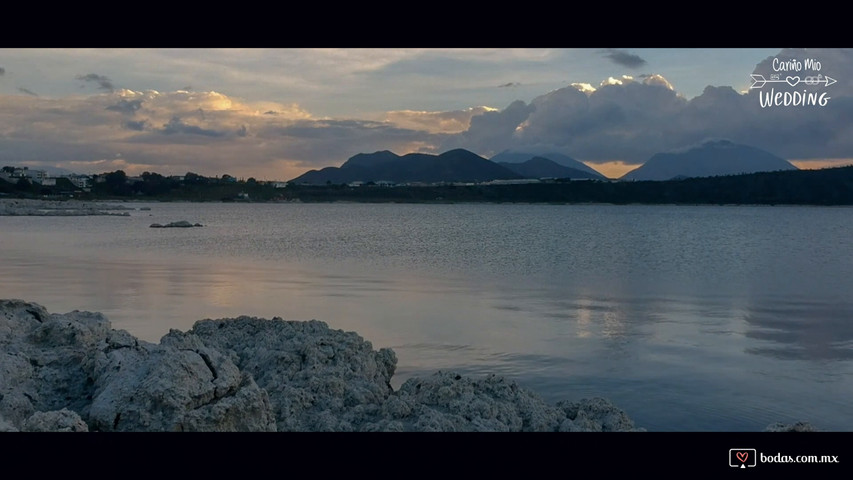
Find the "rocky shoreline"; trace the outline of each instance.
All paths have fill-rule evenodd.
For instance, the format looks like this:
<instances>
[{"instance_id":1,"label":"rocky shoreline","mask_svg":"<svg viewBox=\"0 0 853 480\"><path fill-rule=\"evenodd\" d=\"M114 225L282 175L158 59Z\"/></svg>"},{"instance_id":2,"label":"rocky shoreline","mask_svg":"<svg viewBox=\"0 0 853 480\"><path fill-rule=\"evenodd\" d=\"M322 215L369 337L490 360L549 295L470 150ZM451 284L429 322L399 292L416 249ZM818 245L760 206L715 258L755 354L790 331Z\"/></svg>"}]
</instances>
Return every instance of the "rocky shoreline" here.
<instances>
[{"instance_id":1,"label":"rocky shoreline","mask_svg":"<svg viewBox=\"0 0 853 480\"><path fill-rule=\"evenodd\" d=\"M441 432L464 431L614 432L643 431L621 410L602 397L549 404L511 380L499 376L471 377L443 370L422 378L410 378L396 392L389 383L396 367L396 354L388 348L376 349L356 333L330 329L323 321L291 321L245 317L198 321L187 333L172 329L156 344L139 340L124 330L115 330L101 313L75 311L63 314L50 313L41 305L21 300L0 300L0 431L180 431L307 432L400 431ZM774 424L774 431L811 430L807 423L790 426Z\"/></svg>"},{"instance_id":2,"label":"rocky shoreline","mask_svg":"<svg viewBox=\"0 0 853 480\"><path fill-rule=\"evenodd\" d=\"M7 199L0 199L0 216L77 216L100 215L130 216L127 210L134 210L134 208L116 204L110 204L99 202L88 202L73 200L47 200L25 199Z\"/></svg>"}]
</instances>

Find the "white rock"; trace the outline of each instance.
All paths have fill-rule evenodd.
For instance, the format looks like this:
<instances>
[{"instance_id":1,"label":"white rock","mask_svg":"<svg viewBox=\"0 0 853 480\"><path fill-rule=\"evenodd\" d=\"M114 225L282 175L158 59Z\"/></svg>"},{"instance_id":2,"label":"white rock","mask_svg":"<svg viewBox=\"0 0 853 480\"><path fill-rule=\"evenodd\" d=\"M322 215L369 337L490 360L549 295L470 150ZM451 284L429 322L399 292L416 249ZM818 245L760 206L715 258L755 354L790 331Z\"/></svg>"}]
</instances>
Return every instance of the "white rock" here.
<instances>
[{"instance_id":1,"label":"white rock","mask_svg":"<svg viewBox=\"0 0 853 480\"><path fill-rule=\"evenodd\" d=\"M451 372L438 372L425 378L409 378L396 393L389 384L396 367L396 356L391 349L374 350L371 343L353 332L336 331L319 321L298 322L250 317L198 321L189 332L171 331L157 344L140 341L124 330L114 330L102 314L78 311L52 315L39 305L18 300L0 300L0 430L10 431L394 431L638 431L626 414L604 399L597 398L549 405L534 393L505 378L492 375L481 378L468 377Z\"/></svg>"},{"instance_id":2,"label":"white rock","mask_svg":"<svg viewBox=\"0 0 853 480\"><path fill-rule=\"evenodd\" d=\"M247 317L233 319L205 320L197 322L190 331L202 339L208 345L228 352L240 369L251 374L259 386L268 392L278 424L278 431L348 431L364 421L369 409L354 407L372 405L375 412L392 391L390 380L396 366L396 357L390 349L373 350L372 345L353 332L330 329L325 323L317 321L300 322Z\"/></svg>"},{"instance_id":3,"label":"white rock","mask_svg":"<svg viewBox=\"0 0 853 480\"><path fill-rule=\"evenodd\" d=\"M35 412L31 417L27 419L24 425L23 431L30 432L88 432L88 427L76 412L66 409L46 412Z\"/></svg>"}]
</instances>

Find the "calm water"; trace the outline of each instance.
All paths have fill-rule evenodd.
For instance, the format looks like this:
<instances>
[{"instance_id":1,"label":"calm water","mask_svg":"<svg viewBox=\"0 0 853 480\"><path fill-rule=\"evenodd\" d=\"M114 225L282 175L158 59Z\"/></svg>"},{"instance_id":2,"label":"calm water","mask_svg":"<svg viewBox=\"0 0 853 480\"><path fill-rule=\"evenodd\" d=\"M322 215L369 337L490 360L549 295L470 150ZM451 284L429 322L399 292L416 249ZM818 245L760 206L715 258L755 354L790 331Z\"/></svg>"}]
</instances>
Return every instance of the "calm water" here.
<instances>
[{"instance_id":1,"label":"calm water","mask_svg":"<svg viewBox=\"0 0 853 480\"><path fill-rule=\"evenodd\" d=\"M104 312L114 325L154 343L171 328L188 330L197 319L250 315L298 320L319 319L335 328L357 332L376 347L392 347L399 357L395 388L409 377L449 368L468 374L495 373L511 377L553 402L600 395L611 399L641 426L653 431L758 431L775 422L809 421L822 430L853 431L853 209L806 207L590 206L542 205L186 204L138 204L130 217L0 217L0 297L33 300L53 311L88 310ZM181 220L203 223L204 229L151 229L148 225Z\"/></svg>"}]
</instances>

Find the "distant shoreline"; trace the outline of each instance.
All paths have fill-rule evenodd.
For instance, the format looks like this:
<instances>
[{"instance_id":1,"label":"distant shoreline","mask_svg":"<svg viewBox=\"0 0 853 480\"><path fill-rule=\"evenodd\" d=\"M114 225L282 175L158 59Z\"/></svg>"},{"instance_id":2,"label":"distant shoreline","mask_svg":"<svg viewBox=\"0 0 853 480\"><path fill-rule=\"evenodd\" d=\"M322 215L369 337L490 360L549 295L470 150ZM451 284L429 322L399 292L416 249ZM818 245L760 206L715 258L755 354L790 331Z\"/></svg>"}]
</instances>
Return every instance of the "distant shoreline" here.
<instances>
[{"instance_id":1,"label":"distant shoreline","mask_svg":"<svg viewBox=\"0 0 853 480\"><path fill-rule=\"evenodd\" d=\"M783 171L712 177L697 177L663 181L639 181L557 180L534 183L506 184L479 183L471 184L403 185L355 185L341 184L312 185L288 183L284 186L258 183L229 185L215 184L178 185L166 192L148 195L143 193L111 194L98 191L75 193L73 199L90 202L210 202L265 203L297 202L310 203L348 202L355 203L476 203L662 205L793 205L838 206L853 205L853 166L828 169ZM38 195L8 192L0 201L10 201L23 199L38 200ZM62 202L67 199L48 199L44 201Z\"/></svg>"}]
</instances>

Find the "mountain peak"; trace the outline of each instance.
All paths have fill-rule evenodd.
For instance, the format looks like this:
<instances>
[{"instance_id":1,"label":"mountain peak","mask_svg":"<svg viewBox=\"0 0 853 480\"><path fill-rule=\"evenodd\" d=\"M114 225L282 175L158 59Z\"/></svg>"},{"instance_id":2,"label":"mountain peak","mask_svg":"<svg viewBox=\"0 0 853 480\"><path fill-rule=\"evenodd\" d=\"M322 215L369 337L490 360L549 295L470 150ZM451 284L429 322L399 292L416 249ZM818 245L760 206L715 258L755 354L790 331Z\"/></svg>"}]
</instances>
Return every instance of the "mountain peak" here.
<instances>
[{"instance_id":1,"label":"mountain peak","mask_svg":"<svg viewBox=\"0 0 853 480\"><path fill-rule=\"evenodd\" d=\"M708 139L698 144L654 155L640 167L624 175L621 179L632 180L668 180L678 177L705 177L785 170L796 170L797 168L788 161L759 148L747 145L738 144L726 139Z\"/></svg>"},{"instance_id":2,"label":"mountain peak","mask_svg":"<svg viewBox=\"0 0 853 480\"><path fill-rule=\"evenodd\" d=\"M399 156L388 150L382 150L371 154L365 153L359 153L349 158L340 168L350 168L354 166L365 167L373 167L384 163L391 162L400 158Z\"/></svg>"},{"instance_id":3,"label":"mountain peak","mask_svg":"<svg viewBox=\"0 0 853 480\"><path fill-rule=\"evenodd\" d=\"M555 152L535 153L509 150L505 150L491 158L492 161L501 164L507 163L512 164L518 164L527 162L534 158L544 158L560 166L588 173L582 178L592 178L605 179L606 177L599 172L583 163L567 155Z\"/></svg>"}]
</instances>

